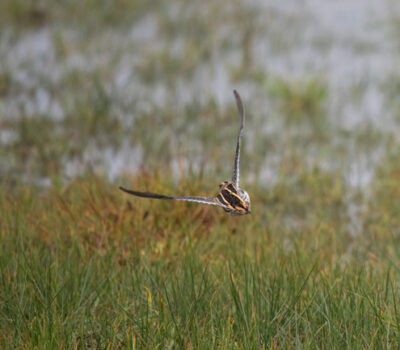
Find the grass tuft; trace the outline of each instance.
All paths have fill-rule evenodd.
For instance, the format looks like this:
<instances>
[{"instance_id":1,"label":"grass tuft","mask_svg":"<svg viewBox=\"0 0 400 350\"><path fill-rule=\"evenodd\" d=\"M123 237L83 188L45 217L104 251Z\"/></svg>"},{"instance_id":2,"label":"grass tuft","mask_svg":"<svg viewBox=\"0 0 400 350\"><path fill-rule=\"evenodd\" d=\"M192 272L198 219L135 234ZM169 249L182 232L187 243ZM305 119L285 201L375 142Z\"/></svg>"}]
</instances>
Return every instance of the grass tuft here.
<instances>
[{"instance_id":1,"label":"grass tuft","mask_svg":"<svg viewBox=\"0 0 400 350\"><path fill-rule=\"evenodd\" d=\"M192 204L146 200L128 196L100 178L91 176L75 180L65 186L54 185L43 193L31 187L21 187L11 196L2 185L0 200L1 219L0 290L0 344L2 348L33 348L52 347L75 348L204 348L237 349L260 348L336 348L392 348L398 339L399 329L399 256L395 236L388 234L381 221L388 222L388 216L372 215L377 209L373 204L366 209L365 233L362 244L356 244L357 238L349 236L344 199L348 189L331 175L323 172L302 170L293 181L280 182L268 190L268 197L262 188L248 188L253 195L253 210L251 215L240 218L229 217L216 208ZM159 175L140 174L129 181L131 187L174 193L182 188L195 194L205 186L191 178L176 183ZM377 196L387 187L377 183ZM378 232L381 244L375 244Z\"/></svg>"}]
</instances>

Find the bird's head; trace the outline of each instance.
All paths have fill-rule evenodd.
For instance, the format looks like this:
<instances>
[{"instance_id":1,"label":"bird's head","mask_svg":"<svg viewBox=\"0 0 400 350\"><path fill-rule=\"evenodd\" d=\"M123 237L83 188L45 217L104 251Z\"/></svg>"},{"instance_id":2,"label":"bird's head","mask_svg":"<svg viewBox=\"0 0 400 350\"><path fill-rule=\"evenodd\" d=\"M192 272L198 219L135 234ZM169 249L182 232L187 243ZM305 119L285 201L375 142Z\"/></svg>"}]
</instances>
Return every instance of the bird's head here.
<instances>
[{"instance_id":1,"label":"bird's head","mask_svg":"<svg viewBox=\"0 0 400 350\"><path fill-rule=\"evenodd\" d=\"M243 214L250 214L251 212L251 208L250 197L248 193L244 190L240 188L238 189L238 193L241 198L243 202L243 205L245 209L245 213Z\"/></svg>"}]
</instances>

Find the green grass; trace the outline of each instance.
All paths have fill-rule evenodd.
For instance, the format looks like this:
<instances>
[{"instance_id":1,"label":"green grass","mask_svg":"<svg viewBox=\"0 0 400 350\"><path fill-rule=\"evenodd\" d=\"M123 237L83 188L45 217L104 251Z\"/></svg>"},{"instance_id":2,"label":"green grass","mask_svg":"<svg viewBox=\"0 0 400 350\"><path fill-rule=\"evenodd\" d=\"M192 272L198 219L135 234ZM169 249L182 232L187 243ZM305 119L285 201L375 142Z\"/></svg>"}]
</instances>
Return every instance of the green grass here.
<instances>
[{"instance_id":1,"label":"green grass","mask_svg":"<svg viewBox=\"0 0 400 350\"><path fill-rule=\"evenodd\" d=\"M329 349L398 348L400 322L398 213L400 209L398 197L398 166L389 156L386 167L382 167L383 180L373 184L373 201L353 193L366 207L362 215L363 229L358 237L350 234L346 203L350 190L337 176L317 170L297 169L292 181L281 180L271 188L249 187L253 202L252 214L245 217L230 217L217 208L191 204L145 200L127 196L105 181L91 176L74 181L65 186L54 185L44 192L31 187L21 188L11 195L2 185L0 199L1 225L0 267L0 348L39 348L146 348L239 349L324 348ZM211 179L196 181L188 179L177 184L158 175L141 174L131 180L131 185L167 192L214 192L213 188L206 185Z\"/></svg>"},{"instance_id":2,"label":"green grass","mask_svg":"<svg viewBox=\"0 0 400 350\"><path fill-rule=\"evenodd\" d=\"M213 2L118 0L112 5L106 0L64 1L5 0L0 2L1 53L0 66L0 235L0 349L398 349L400 341L400 154L398 138L399 112L397 98L400 85L398 74L384 75L377 81L372 73L355 82L346 99L332 103L338 96L325 69L306 68L299 76L292 76L290 58L296 58L296 46L307 45L303 37L316 22L310 17L238 0L229 5ZM131 197L118 190L119 185L165 193L214 195L219 182L229 177L237 132L237 111L231 91L234 87L241 92L248 113L241 159L241 182L252 198L252 215L232 218L217 208L187 203L155 201ZM374 86L381 87L388 115L384 113L380 129L367 112L362 122L350 128L344 119L362 113L367 91ZM113 167L127 161L117 157L132 152L138 157L127 157L138 173L130 178L116 178ZM349 185L353 169L376 170L372 182L359 187ZM326 53L343 40L323 33L315 38L323 62ZM350 38L343 44L368 53L370 45ZM281 63L289 68L287 75L275 70L276 54L286 57ZM69 166L83 177L69 179ZM220 91L209 89L216 81ZM267 43L268 53L258 50ZM399 37L391 34L389 45ZM49 99L49 108L40 108Z\"/></svg>"},{"instance_id":3,"label":"green grass","mask_svg":"<svg viewBox=\"0 0 400 350\"><path fill-rule=\"evenodd\" d=\"M293 125L297 127L302 123L307 122L319 132L327 128L327 122L325 119L326 114L324 105L327 99L328 89L326 85L321 79L315 78L310 78L305 81L286 81L280 77L272 81L269 88L270 92L279 102L279 109L284 118L288 126Z\"/></svg>"},{"instance_id":4,"label":"green grass","mask_svg":"<svg viewBox=\"0 0 400 350\"><path fill-rule=\"evenodd\" d=\"M2 26L13 26L19 30L24 29L37 28L47 24L62 23L68 23L81 24L85 21L87 27L94 28L100 24L107 27L119 24L125 24L139 17L143 14L143 10L151 6L155 7L159 6L158 1L149 1L137 0L133 1L123 0L118 0L111 6L109 2L103 0L99 1L89 0L80 1L74 0L63 1L55 3L50 0L41 0L37 1L27 0L4 0L0 5L0 17Z\"/></svg>"}]
</instances>

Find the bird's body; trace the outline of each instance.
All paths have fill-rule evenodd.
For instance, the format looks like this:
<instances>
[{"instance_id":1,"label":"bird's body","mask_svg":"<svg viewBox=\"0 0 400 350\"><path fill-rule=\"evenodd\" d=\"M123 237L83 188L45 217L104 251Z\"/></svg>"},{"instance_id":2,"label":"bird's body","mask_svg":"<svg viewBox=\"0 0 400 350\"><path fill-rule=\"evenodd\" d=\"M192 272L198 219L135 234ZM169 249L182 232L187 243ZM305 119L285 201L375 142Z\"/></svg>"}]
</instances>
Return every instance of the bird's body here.
<instances>
[{"instance_id":1,"label":"bird's body","mask_svg":"<svg viewBox=\"0 0 400 350\"><path fill-rule=\"evenodd\" d=\"M140 197L158 199L167 199L180 200L200 203L219 206L223 208L229 215L242 215L251 213L250 204L250 198L247 192L239 187L239 165L240 153L241 139L244 126L244 121L245 115L243 105L240 96L235 89L234 93L240 118L240 124L235 156L232 180L221 182L219 192L215 197L180 196L172 196L149 192L143 192L127 189L120 187L121 190L129 194Z\"/></svg>"},{"instance_id":2,"label":"bird's body","mask_svg":"<svg viewBox=\"0 0 400 350\"><path fill-rule=\"evenodd\" d=\"M220 184L220 191L214 199L223 206L223 208L228 214L233 215L240 215L247 214L251 212L250 207L250 200L249 196L247 192L238 187L231 181L225 181Z\"/></svg>"},{"instance_id":3,"label":"bird's body","mask_svg":"<svg viewBox=\"0 0 400 350\"><path fill-rule=\"evenodd\" d=\"M168 199L188 201L212 205L221 206L229 215L241 215L251 213L250 204L250 198L246 191L236 187L236 185L231 181L225 181L220 184L220 189L216 197L207 197L185 196L172 196L149 192L140 192L127 189L120 187L121 190L129 194L144 198L163 199Z\"/></svg>"}]
</instances>

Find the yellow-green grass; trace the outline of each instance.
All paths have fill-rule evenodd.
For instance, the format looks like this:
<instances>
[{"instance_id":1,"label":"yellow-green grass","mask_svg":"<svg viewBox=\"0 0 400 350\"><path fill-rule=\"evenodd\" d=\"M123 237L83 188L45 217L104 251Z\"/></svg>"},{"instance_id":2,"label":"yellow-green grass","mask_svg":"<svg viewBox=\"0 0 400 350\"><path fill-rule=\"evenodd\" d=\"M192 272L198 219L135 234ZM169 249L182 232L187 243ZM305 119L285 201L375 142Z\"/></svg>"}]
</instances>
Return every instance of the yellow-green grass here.
<instances>
[{"instance_id":1,"label":"yellow-green grass","mask_svg":"<svg viewBox=\"0 0 400 350\"><path fill-rule=\"evenodd\" d=\"M298 78L275 71L276 52L295 61L297 50L314 19L258 5L236 0L230 5L214 2L99 0L38 1L26 0L0 0L0 24L4 45L0 68L0 106L4 106L0 130L0 349L74 349L78 348L195 349L295 349L375 349L399 347L400 209L400 154L397 143L399 76L382 71L377 82L370 71L360 80L346 82L354 86L348 100L338 102L348 111L364 113L364 104L372 97L364 91L378 84L385 100L382 126L388 112L393 122L386 131L367 121L378 112L373 108L361 118L364 122L349 130L341 120L351 116L329 105L338 97L324 69L306 69ZM237 112L232 95L223 105L220 98L202 85L193 87L205 67L215 73L226 69L226 79L243 94L247 116L241 163L243 186L252 196L252 214L244 217L228 217L221 209L188 203L154 201L128 196L117 189L121 185L173 194L212 195L231 170L237 130ZM115 165L109 158L123 154L128 148L139 155L120 162L144 171L129 179L108 180L91 175L76 179L69 178L86 171L105 173ZM344 177L352 175L353 164L361 173L372 169L381 164L372 183L360 188L349 187ZM26 108L36 104L36 92L44 90L63 113L55 115L53 109ZM338 40L322 33L317 39L322 56ZM25 53L44 44L50 64L39 55L25 61ZM344 47L368 50L369 46L349 38ZM274 54L265 58L256 48L266 41ZM128 76L131 84L114 84L119 71ZM82 58L90 67L71 64L73 56ZM181 84L195 96L186 100L181 95ZM177 182L161 176L178 172L182 180ZM159 87L168 92L166 100L156 98ZM130 37L136 32L151 35L140 40ZM50 187L42 190L34 185L51 183ZM400 36L385 36L389 44ZM384 48L377 43L371 54Z\"/></svg>"},{"instance_id":2,"label":"yellow-green grass","mask_svg":"<svg viewBox=\"0 0 400 350\"><path fill-rule=\"evenodd\" d=\"M367 196L347 187L338 175L298 168L290 181L283 175L276 184L267 188L256 185L245 187L252 196L252 215L231 218L217 208L187 203L141 199L126 195L117 189L117 185L93 176L81 178L62 186L56 184L44 191L24 186L10 191L4 182L0 191L0 348L37 349L49 348L150 349L175 348L198 349L294 349L359 349L398 348L400 334L399 257L400 165L390 155ZM211 184L213 179L186 179L177 183L156 174L141 173L129 181L132 187L170 193L207 194L216 190ZM354 233L348 207L350 201L364 209L359 211L361 231Z\"/></svg>"}]
</instances>

